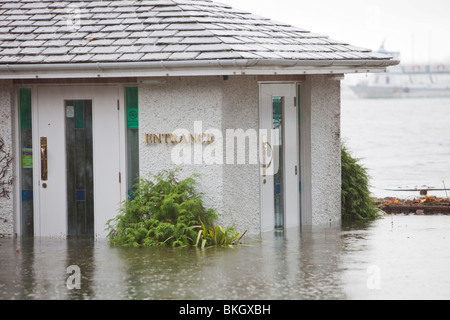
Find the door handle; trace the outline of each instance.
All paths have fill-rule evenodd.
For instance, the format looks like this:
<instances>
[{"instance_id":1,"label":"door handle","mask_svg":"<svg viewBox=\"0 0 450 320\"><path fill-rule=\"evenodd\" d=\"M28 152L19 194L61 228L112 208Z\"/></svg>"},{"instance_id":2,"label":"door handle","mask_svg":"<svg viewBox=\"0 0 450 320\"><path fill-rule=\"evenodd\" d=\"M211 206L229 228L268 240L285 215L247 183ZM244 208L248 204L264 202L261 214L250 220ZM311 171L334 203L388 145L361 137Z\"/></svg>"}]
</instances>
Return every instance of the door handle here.
<instances>
[{"instance_id":1,"label":"door handle","mask_svg":"<svg viewBox=\"0 0 450 320\"><path fill-rule=\"evenodd\" d=\"M263 147L262 153L263 161L262 165L263 171L263 177L265 178L266 176L266 154L267 148L266 144L267 140L267 137L264 133L262 136L262 149ZM264 178L264 184L266 181Z\"/></svg>"},{"instance_id":2,"label":"door handle","mask_svg":"<svg viewBox=\"0 0 450 320\"><path fill-rule=\"evenodd\" d=\"M273 156L271 157L270 161L267 165L267 158L266 160L268 147L270 148L271 152L272 155L274 155L273 154L273 150L271 145L267 140L267 135L263 134L262 139L263 145L262 143L263 149L263 162L262 166L263 170L263 177L266 177L267 173L267 169L271 166Z\"/></svg>"},{"instance_id":3,"label":"door handle","mask_svg":"<svg viewBox=\"0 0 450 320\"><path fill-rule=\"evenodd\" d=\"M267 147L269 147L271 152L271 157L269 162L266 166L265 168L267 169L271 166L273 158L273 150L271 144L269 142L265 142L265 152L267 152Z\"/></svg>"},{"instance_id":4,"label":"door handle","mask_svg":"<svg viewBox=\"0 0 450 320\"><path fill-rule=\"evenodd\" d=\"M40 140L40 145L41 165L41 180L43 181L47 181L48 179L48 168L47 147L48 149L47 142L47 137L41 137Z\"/></svg>"}]
</instances>

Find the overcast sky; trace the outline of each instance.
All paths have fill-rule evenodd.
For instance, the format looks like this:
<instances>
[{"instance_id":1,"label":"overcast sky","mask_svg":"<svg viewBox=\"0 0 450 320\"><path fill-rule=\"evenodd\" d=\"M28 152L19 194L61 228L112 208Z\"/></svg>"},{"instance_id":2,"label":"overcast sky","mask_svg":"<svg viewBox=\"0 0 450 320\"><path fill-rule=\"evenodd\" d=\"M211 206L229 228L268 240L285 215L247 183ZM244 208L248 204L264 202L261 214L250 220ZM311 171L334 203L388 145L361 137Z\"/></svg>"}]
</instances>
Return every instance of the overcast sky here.
<instances>
[{"instance_id":1,"label":"overcast sky","mask_svg":"<svg viewBox=\"0 0 450 320\"><path fill-rule=\"evenodd\" d=\"M402 63L450 63L450 0L315 0L214 0L216 1L278 21L285 22L295 26L361 47L377 50L385 40L385 49L391 51L400 51Z\"/></svg>"}]
</instances>

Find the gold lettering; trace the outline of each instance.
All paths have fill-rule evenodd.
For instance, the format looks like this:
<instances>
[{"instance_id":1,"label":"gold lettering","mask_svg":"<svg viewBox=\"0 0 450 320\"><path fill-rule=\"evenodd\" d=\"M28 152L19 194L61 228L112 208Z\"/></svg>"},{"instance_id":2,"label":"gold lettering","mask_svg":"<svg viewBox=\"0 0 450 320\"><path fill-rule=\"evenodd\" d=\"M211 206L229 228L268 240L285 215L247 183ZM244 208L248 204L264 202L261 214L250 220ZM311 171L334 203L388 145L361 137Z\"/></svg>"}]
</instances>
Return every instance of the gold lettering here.
<instances>
[{"instance_id":1,"label":"gold lettering","mask_svg":"<svg viewBox=\"0 0 450 320\"><path fill-rule=\"evenodd\" d=\"M153 134L153 139L154 143L161 143L161 134L155 135L157 134Z\"/></svg>"},{"instance_id":2,"label":"gold lettering","mask_svg":"<svg viewBox=\"0 0 450 320\"><path fill-rule=\"evenodd\" d=\"M214 135L211 133L207 133L206 136L206 143L209 144L210 144L214 142Z\"/></svg>"},{"instance_id":3,"label":"gold lettering","mask_svg":"<svg viewBox=\"0 0 450 320\"><path fill-rule=\"evenodd\" d=\"M165 133L161 135L164 137L164 143L167 144L168 143L167 138L169 135L170 134Z\"/></svg>"},{"instance_id":4,"label":"gold lettering","mask_svg":"<svg viewBox=\"0 0 450 320\"><path fill-rule=\"evenodd\" d=\"M183 141L187 144L188 143L184 134L182 135L181 136L179 140L179 143L182 143Z\"/></svg>"},{"instance_id":5,"label":"gold lettering","mask_svg":"<svg viewBox=\"0 0 450 320\"><path fill-rule=\"evenodd\" d=\"M147 145L154 144L162 144L160 143L169 144L178 144L183 142L186 144L198 143L199 144L210 144L215 141L215 137L213 133L207 133L191 134L187 135L183 134L179 136L175 134L165 133L159 134L149 133L145 133L145 142Z\"/></svg>"},{"instance_id":6,"label":"gold lettering","mask_svg":"<svg viewBox=\"0 0 450 320\"><path fill-rule=\"evenodd\" d=\"M152 135L147 133L146 135L145 133L145 138L146 144L153 144Z\"/></svg>"}]
</instances>

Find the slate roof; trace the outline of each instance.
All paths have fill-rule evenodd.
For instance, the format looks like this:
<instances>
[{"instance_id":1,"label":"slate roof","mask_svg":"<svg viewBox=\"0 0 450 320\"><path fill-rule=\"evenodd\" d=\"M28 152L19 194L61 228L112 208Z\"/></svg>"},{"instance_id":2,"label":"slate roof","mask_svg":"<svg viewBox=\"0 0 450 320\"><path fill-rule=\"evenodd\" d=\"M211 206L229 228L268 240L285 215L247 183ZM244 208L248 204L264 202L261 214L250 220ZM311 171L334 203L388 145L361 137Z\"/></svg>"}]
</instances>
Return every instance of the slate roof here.
<instances>
[{"instance_id":1,"label":"slate roof","mask_svg":"<svg viewBox=\"0 0 450 320\"><path fill-rule=\"evenodd\" d=\"M295 27L258 16L208 0L154 0L96 1L0 0L0 65L102 63L177 61L193 62L217 60L224 61L276 61L303 61L320 60L349 61L353 60L379 62L384 66L396 64L390 57L383 55Z\"/></svg>"}]
</instances>

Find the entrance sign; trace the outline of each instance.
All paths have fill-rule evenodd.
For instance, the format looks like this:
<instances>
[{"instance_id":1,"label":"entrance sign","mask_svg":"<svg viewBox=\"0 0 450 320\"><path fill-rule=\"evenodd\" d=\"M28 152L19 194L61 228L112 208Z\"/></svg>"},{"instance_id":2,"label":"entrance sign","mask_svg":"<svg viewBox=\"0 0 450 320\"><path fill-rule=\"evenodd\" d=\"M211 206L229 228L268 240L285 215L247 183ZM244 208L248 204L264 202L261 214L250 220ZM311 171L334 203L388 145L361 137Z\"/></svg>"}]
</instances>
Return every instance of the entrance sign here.
<instances>
[{"instance_id":1,"label":"entrance sign","mask_svg":"<svg viewBox=\"0 0 450 320\"><path fill-rule=\"evenodd\" d=\"M155 134L149 133L145 133L145 142L147 145L156 144L180 144L178 143L192 144L196 143L201 144L209 144L213 143L215 139L212 133L188 134L183 134L179 135L171 133Z\"/></svg>"},{"instance_id":2,"label":"entrance sign","mask_svg":"<svg viewBox=\"0 0 450 320\"><path fill-rule=\"evenodd\" d=\"M173 163L177 165L186 164L254 164L258 164L258 152L261 166L261 175L264 176L277 174L279 169L279 164L278 157L275 155L281 152L279 147L280 133L278 128L274 129L248 129L244 131L243 129L226 129L226 134L223 138L222 130L215 128L210 128L204 131L201 129L202 125L202 121L194 121L194 129L193 133L186 129L177 129L171 133L145 133L145 145L165 144L173 146L171 159Z\"/></svg>"}]
</instances>

